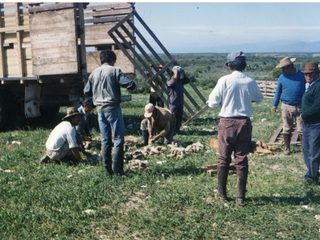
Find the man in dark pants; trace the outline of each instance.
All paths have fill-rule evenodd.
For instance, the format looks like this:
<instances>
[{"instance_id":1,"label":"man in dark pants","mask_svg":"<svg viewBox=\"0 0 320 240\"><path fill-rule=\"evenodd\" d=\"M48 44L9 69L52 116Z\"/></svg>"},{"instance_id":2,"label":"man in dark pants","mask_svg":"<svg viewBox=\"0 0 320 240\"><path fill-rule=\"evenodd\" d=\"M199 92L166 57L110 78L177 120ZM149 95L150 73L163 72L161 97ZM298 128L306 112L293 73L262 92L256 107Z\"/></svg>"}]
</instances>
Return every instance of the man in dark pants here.
<instances>
[{"instance_id":1,"label":"man in dark pants","mask_svg":"<svg viewBox=\"0 0 320 240\"><path fill-rule=\"evenodd\" d=\"M183 112L184 96L184 85L191 82L189 78L184 71L180 66L175 66L172 70L172 77L167 80L168 98L168 106L170 111L175 115L176 119L176 125L175 132L180 135L180 129L182 121Z\"/></svg>"},{"instance_id":2,"label":"man in dark pants","mask_svg":"<svg viewBox=\"0 0 320 240\"><path fill-rule=\"evenodd\" d=\"M214 197L222 201L227 201L226 188L229 167L231 160L231 155L234 151L235 164L237 169L237 180L236 203L239 207L243 207L244 203L247 179L248 171L248 161L247 156L250 147L252 127L250 119L252 112L252 102L258 103L264 98L254 78L249 77L242 72L247 66L244 53L241 51L228 54L228 61L226 64L231 74L223 76L218 80L217 84L211 93L207 102L208 106L212 108L222 106L219 115L221 118L218 127L218 143L219 147L218 166L218 191Z\"/></svg>"},{"instance_id":3,"label":"man in dark pants","mask_svg":"<svg viewBox=\"0 0 320 240\"><path fill-rule=\"evenodd\" d=\"M304 160L308 170L304 177L305 181L302 183L309 185L314 183L318 184L319 178L319 173L318 173L320 161L320 88L319 73L320 71L317 63L313 62L308 62L305 66L305 70L301 72L305 73L306 85L306 91L303 96L302 100L301 113L301 117L303 121L303 138L302 147L304 158Z\"/></svg>"},{"instance_id":4,"label":"man in dark pants","mask_svg":"<svg viewBox=\"0 0 320 240\"><path fill-rule=\"evenodd\" d=\"M116 56L114 52L110 50L105 50L100 52L100 58L102 66L94 70L89 77L89 78L84 90L84 94L89 97L92 97L94 105L97 107L99 127L102 137L102 159L107 172L111 175L114 174L116 177L121 176L126 176L123 170L123 149L125 129L123 117L120 105L121 101L121 95L120 86L129 89L134 89L138 87L134 82L125 76L119 68L114 67L116 60ZM114 144L113 157L111 157L112 143L112 135L111 131L113 132Z\"/></svg>"}]
</instances>

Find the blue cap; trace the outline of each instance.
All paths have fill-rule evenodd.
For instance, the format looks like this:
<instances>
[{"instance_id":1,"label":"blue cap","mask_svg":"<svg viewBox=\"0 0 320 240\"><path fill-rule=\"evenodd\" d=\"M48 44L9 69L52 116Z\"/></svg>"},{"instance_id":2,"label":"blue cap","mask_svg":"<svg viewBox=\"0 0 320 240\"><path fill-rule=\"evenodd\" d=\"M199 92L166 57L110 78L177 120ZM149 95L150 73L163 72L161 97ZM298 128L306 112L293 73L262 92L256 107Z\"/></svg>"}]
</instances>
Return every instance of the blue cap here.
<instances>
[{"instance_id":1,"label":"blue cap","mask_svg":"<svg viewBox=\"0 0 320 240\"><path fill-rule=\"evenodd\" d=\"M245 59L245 56L243 52L241 51L236 51L238 52L234 52L229 54L228 53L226 66L228 66L228 63L233 62L237 59L239 60L241 59Z\"/></svg>"}]
</instances>

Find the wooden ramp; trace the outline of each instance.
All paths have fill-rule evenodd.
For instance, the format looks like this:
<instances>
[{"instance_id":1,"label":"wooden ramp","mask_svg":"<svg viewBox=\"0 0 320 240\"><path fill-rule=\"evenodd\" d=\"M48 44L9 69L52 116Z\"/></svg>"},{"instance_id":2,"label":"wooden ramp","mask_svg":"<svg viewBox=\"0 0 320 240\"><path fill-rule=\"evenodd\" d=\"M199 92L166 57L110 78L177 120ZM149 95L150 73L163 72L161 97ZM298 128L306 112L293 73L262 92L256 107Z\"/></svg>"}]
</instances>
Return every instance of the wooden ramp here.
<instances>
[{"instance_id":1,"label":"wooden ramp","mask_svg":"<svg viewBox=\"0 0 320 240\"><path fill-rule=\"evenodd\" d=\"M165 83L170 73L170 69L176 65L179 65L166 49L147 25L137 13L134 9L128 16L123 19L116 25L107 32L117 45L149 84L156 92L166 105L168 106L167 97L168 93L165 84L161 83L160 78ZM192 89L191 95L185 88L184 93L185 98L184 105L184 111L183 115L186 120L182 125L187 125L197 118L202 113L207 109L206 100L192 82L189 83ZM133 17L135 17L135 21L139 21L144 30L149 34L148 39L136 28L137 23L133 24ZM164 54L158 54L151 45L150 42L157 44L156 49L161 49ZM126 26L131 26L129 27L134 30L134 35L129 31ZM163 65L163 69L159 70L156 63ZM159 91L160 89L152 83L156 82L163 92ZM151 78L147 77L147 72L150 72ZM132 42L138 50L132 47ZM150 68L149 63L153 66ZM152 54L147 54L148 51Z\"/></svg>"},{"instance_id":2,"label":"wooden ramp","mask_svg":"<svg viewBox=\"0 0 320 240\"><path fill-rule=\"evenodd\" d=\"M275 131L273 135L270 139L268 143L270 145L282 145L284 142L282 134L283 128L283 124L280 124L280 125ZM298 133L296 129L294 127L294 132L291 138L291 144L296 144L301 145L301 143L299 139L298 138Z\"/></svg>"}]
</instances>

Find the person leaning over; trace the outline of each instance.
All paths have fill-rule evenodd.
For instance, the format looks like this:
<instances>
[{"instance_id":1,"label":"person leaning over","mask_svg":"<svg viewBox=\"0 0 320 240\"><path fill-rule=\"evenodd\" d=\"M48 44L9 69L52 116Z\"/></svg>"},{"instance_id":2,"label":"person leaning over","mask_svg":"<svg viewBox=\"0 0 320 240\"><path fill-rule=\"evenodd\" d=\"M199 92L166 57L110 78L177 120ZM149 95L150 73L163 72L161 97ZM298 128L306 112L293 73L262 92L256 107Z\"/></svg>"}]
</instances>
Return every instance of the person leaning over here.
<instances>
[{"instance_id":1,"label":"person leaning over","mask_svg":"<svg viewBox=\"0 0 320 240\"><path fill-rule=\"evenodd\" d=\"M252 101L258 104L264 98L254 78L249 77L242 72L247 66L244 53L240 51L228 54L226 66L229 68L230 74L222 77L218 80L217 84L211 93L207 102L208 106L212 108L221 107L219 115L221 117L218 126L218 143L219 147L218 164L218 190L214 197L222 201L227 201L226 188L229 167L231 160L231 154L234 152L235 165L237 169L237 179L236 202L237 206L242 207L244 206L245 195L248 171L248 160L247 155L249 151L251 140L252 127L250 119L252 112Z\"/></svg>"},{"instance_id":2,"label":"person leaning over","mask_svg":"<svg viewBox=\"0 0 320 240\"><path fill-rule=\"evenodd\" d=\"M120 105L121 101L121 91L120 86L130 90L137 88L135 82L126 77L126 76L119 68L114 67L116 60L116 56L114 52L110 50L104 50L100 52L100 59L102 66L94 70L90 75L87 83L84 89L84 94L88 97L92 97L94 105L97 107L99 126L102 138L102 158L105 169L112 177L113 173L116 177L121 176L127 176L123 170L123 157L124 153L123 150L125 129L123 117ZM113 157L112 154L112 132L114 141Z\"/></svg>"},{"instance_id":3,"label":"person leaning over","mask_svg":"<svg viewBox=\"0 0 320 240\"><path fill-rule=\"evenodd\" d=\"M190 79L184 71L180 66L175 66L172 70L172 74L170 78L166 81L168 92L168 106L170 111L175 115L176 119L176 123L175 132L180 135L180 129L182 121L183 114L184 96L184 85L190 83Z\"/></svg>"},{"instance_id":4,"label":"person leaning over","mask_svg":"<svg viewBox=\"0 0 320 240\"><path fill-rule=\"evenodd\" d=\"M143 146L148 145L148 139L152 142L156 141L160 138L164 138L164 144L170 144L173 140L173 136L175 128L176 120L175 116L167 108L156 107L150 103L145 106L145 111L144 115L145 119L141 123L141 128L143 135L143 143L139 145ZM155 129L160 133L153 137L153 130Z\"/></svg>"},{"instance_id":5,"label":"person leaning over","mask_svg":"<svg viewBox=\"0 0 320 240\"><path fill-rule=\"evenodd\" d=\"M79 125L76 128L76 129L79 133L81 135L82 141L92 141L92 139L89 128L89 113L93 110L94 106L92 100L92 98L86 98L83 102L82 106L79 107L78 110L81 113L85 115L82 117L81 117Z\"/></svg>"},{"instance_id":6,"label":"person leaning over","mask_svg":"<svg viewBox=\"0 0 320 240\"><path fill-rule=\"evenodd\" d=\"M51 160L73 160L75 159L80 162L87 162L81 158L80 152L82 152L85 156L89 157L92 155L88 152L84 151L84 149L79 146L77 142L76 136L77 132L76 131L75 126L79 124L80 118L84 116L84 114L79 113L76 107L68 107L67 110L67 115L62 119L63 121L55 127L48 137L46 144L46 155L40 160L40 164L47 163Z\"/></svg>"},{"instance_id":7,"label":"person leaning over","mask_svg":"<svg viewBox=\"0 0 320 240\"><path fill-rule=\"evenodd\" d=\"M320 92L319 69L318 64L314 62L308 62L305 66L305 70L301 72L305 73L306 85L306 90L304 94L302 99L301 112L301 116L303 123L303 136L302 149L305 163L307 167L307 172L304 177L305 181L303 183L308 185L314 183L318 184L319 180L319 176L320 152Z\"/></svg>"},{"instance_id":8,"label":"person leaning over","mask_svg":"<svg viewBox=\"0 0 320 240\"><path fill-rule=\"evenodd\" d=\"M280 99L282 103L281 108L283 123L283 135L285 147L284 154L289 156L290 152L290 147L291 135L293 131L293 121L295 117L297 130L299 137L300 141L302 141L302 122L300 117L301 111L301 107L302 97L304 93L305 89L305 81L304 74L298 69L294 68L293 62L297 59L293 58L286 57L281 59L279 64L275 68L282 68L283 75L282 73L278 79L277 88L274 97L271 110L272 113L275 113Z\"/></svg>"}]
</instances>

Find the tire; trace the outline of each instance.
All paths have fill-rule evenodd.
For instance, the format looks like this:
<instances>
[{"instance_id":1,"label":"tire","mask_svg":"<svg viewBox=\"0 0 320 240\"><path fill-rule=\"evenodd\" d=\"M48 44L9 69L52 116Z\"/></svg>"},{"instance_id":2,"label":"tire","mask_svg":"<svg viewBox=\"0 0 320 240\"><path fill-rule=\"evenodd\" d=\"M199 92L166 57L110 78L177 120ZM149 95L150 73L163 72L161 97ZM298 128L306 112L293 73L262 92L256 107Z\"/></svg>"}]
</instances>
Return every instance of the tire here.
<instances>
[{"instance_id":1,"label":"tire","mask_svg":"<svg viewBox=\"0 0 320 240\"><path fill-rule=\"evenodd\" d=\"M7 103L6 105L5 98L2 96L5 95L0 93L0 129L2 129L5 125L7 121L8 114Z\"/></svg>"}]
</instances>

